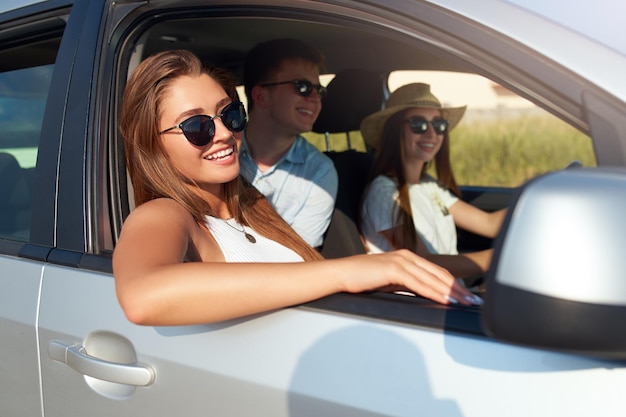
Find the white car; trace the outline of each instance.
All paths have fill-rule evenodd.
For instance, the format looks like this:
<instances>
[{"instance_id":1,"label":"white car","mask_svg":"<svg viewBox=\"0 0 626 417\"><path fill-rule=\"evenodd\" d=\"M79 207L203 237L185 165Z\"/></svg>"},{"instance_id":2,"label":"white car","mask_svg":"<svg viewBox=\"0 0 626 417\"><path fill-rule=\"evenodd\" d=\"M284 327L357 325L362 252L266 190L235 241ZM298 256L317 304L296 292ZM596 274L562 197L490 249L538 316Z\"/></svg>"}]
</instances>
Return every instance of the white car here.
<instances>
[{"instance_id":1,"label":"white car","mask_svg":"<svg viewBox=\"0 0 626 417\"><path fill-rule=\"evenodd\" d=\"M526 0L328 0L324 1L248 0L50 0L2 2L0 15L0 416L328 416L624 416L623 389L626 385L626 219L626 45L623 22L626 6L616 1L581 2ZM464 198L486 209L510 207L505 225L495 242L467 240L466 250L493 244L495 251L483 307L442 306L421 298L399 294L339 294L304 305L216 324L170 327L136 326L125 318L116 297L110 257L123 222L133 206L117 125L121 94L129 74L147 55L165 49L186 48L240 76L245 53L258 41L293 36L317 46L327 58L328 74L373 74L378 83L353 76L357 91L334 94L348 105L324 103L324 109L339 109L315 127L320 134L356 130L362 114L348 124L347 119L368 106L357 94L373 92L379 109L389 91L388 74L398 70L454 71L478 75L528 101L589 137L597 166L559 170L534 178L521 188L464 187ZM362 251L354 234L352 174L367 170L365 152L331 152L341 176L338 205L323 253L332 258Z\"/></svg>"}]
</instances>

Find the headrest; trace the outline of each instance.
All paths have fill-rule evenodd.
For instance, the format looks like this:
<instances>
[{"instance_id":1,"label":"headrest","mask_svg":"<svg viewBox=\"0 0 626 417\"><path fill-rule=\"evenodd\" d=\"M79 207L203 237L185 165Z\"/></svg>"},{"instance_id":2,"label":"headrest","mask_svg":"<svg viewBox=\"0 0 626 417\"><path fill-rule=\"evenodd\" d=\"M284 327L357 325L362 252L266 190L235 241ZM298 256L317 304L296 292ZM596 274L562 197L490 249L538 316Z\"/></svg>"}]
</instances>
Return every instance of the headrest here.
<instances>
[{"instance_id":1,"label":"headrest","mask_svg":"<svg viewBox=\"0 0 626 417\"><path fill-rule=\"evenodd\" d=\"M313 131L317 133L343 133L360 129L360 124L363 118L381 109L385 101L385 86L379 73L360 69L347 69L336 74L327 87L328 93L322 100L322 109L313 127Z\"/></svg>"}]
</instances>

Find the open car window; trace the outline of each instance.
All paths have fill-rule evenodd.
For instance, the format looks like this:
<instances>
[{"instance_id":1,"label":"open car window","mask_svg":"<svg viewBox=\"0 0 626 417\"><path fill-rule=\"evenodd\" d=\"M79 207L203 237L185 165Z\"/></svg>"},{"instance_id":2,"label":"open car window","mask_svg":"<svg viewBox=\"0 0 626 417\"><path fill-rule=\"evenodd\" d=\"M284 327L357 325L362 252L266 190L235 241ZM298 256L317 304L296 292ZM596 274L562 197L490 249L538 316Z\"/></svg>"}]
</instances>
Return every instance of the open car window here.
<instances>
[{"instance_id":1,"label":"open car window","mask_svg":"<svg viewBox=\"0 0 626 417\"><path fill-rule=\"evenodd\" d=\"M579 164L586 167L597 166L591 138L536 105L497 83L477 74L440 71L394 71L389 78L390 91L410 82L425 82L431 85L432 92L439 97L445 106L468 106L460 125L451 132L451 163L460 186L506 187L518 187L536 176L562 169L572 164Z\"/></svg>"}]
</instances>

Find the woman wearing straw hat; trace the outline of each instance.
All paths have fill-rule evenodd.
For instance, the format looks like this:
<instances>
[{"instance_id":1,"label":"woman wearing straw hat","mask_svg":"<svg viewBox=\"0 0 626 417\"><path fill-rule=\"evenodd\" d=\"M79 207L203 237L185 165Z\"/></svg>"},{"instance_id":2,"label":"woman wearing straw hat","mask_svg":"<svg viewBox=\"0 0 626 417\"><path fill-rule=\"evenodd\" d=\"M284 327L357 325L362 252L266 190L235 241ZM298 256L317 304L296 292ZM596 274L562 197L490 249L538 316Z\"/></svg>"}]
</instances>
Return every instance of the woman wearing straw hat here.
<instances>
[{"instance_id":1,"label":"woman wearing straw hat","mask_svg":"<svg viewBox=\"0 0 626 417\"><path fill-rule=\"evenodd\" d=\"M366 142L378 152L361 211L361 231L366 241L369 253L379 253L401 248L407 248L446 268L456 277L471 277L485 273L491 262L492 249L458 255L456 227L491 238L497 235L506 210L489 213L481 210L459 199L460 193L453 174L449 158L449 133L460 121L467 107L443 107L438 99L431 93L429 84L413 83L401 87L391 94L384 109L365 118L361 125L361 132ZM425 172L433 161L435 165L437 180Z\"/></svg>"}]
</instances>

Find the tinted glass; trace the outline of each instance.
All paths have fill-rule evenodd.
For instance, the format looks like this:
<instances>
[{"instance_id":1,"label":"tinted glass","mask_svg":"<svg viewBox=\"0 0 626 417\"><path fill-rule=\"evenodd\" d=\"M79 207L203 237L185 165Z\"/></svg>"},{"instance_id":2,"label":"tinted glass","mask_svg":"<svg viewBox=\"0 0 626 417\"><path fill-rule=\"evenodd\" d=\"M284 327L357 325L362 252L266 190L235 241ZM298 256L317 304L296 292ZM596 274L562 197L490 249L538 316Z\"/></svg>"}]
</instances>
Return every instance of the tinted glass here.
<instances>
[{"instance_id":1,"label":"tinted glass","mask_svg":"<svg viewBox=\"0 0 626 417\"><path fill-rule=\"evenodd\" d=\"M0 72L0 238L7 238L20 241L28 241L30 233L31 211L34 178L41 128L54 64L45 64L40 61L34 62L28 58L28 47L21 47L23 53L15 54L15 49L6 54L0 52L0 61L8 55L12 58L26 57L23 66L12 60L10 69ZM49 43L55 49L58 43ZM31 54L38 53L32 48Z\"/></svg>"}]
</instances>

